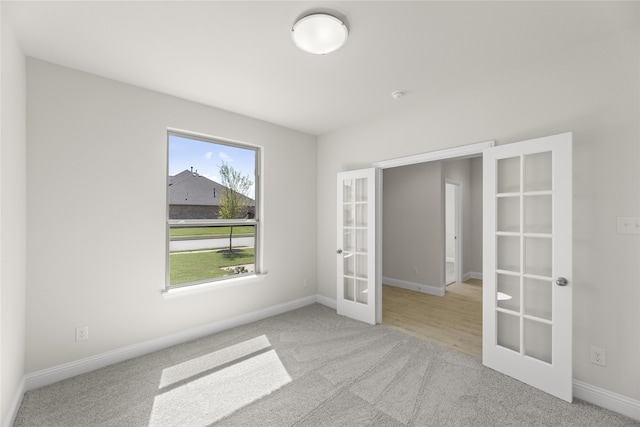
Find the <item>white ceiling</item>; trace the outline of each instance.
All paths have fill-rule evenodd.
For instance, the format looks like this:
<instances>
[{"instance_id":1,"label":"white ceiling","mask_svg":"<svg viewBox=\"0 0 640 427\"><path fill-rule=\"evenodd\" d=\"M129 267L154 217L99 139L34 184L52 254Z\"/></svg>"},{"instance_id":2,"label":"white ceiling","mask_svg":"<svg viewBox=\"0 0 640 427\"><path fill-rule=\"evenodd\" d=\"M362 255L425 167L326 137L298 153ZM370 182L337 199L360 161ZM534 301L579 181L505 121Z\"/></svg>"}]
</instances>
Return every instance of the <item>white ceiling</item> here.
<instances>
[{"instance_id":1,"label":"white ceiling","mask_svg":"<svg viewBox=\"0 0 640 427\"><path fill-rule=\"evenodd\" d=\"M3 1L18 38L26 55L131 84L231 111L316 135L320 135L384 113L411 102L480 81L493 73L523 67L536 60L638 24L640 7L635 2L501 2L363 1L341 2L285 1L231 2L209 1L43 1ZM302 52L293 45L290 32L294 21L308 10L332 9L346 16L351 31L346 46L333 54L317 56ZM408 90L408 96L395 102L389 94L400 89Z\"/></svg>"}]
</instances>

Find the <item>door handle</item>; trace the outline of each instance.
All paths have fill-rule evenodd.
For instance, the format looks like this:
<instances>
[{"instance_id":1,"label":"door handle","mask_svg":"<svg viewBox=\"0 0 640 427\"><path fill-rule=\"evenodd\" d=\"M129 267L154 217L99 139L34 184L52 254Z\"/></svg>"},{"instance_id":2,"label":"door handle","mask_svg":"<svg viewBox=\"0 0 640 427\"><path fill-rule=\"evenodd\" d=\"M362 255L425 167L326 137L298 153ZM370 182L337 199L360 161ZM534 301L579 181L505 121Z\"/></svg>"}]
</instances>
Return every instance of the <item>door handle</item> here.
<instances>
[{"instance_id":1,"label":"door handle","mask_svg":"<svg viewBox=\"0 0 640 427\"><path fill-rule=\"evenodd\" d=\"M568 280L567 279L563 277L560 277L555 281L556 285L561 286L565 286L568 284Z\"/></svg>"},{"instance_id":2,"label":"door handle","mask_svg":"<svg viewBox=\"0 0 640 427\"><path fill-rule=\"evenodd\" d=\"M342 249L338 249L337 252L337 254L342 254L343 253Z\"/></svg>"}]
</instances>

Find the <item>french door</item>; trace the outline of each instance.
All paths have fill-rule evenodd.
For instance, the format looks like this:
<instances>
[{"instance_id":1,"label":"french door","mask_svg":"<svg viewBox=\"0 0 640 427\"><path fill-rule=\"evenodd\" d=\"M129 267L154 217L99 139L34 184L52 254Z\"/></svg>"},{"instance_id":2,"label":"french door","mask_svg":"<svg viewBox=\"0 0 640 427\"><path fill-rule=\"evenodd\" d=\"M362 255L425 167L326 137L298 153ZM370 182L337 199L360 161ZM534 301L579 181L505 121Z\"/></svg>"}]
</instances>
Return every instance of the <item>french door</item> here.
<instances>
[{"instance_id":1,"label":"french door","mask_svg":"<svg viewBox=\"0 0 640 427\"><path fill-rule=\"evenodd\" d=\"M567 401L572 402L572 134L567 133L558 135L494 147L484 151L483 157L483 364Z\"/></svg>"},{"instance_id":2,"label":"french door","mask_svg":"<svg viewBox=\"0 0 640 427\"><path fill-rule=\"evenodd\" d=\"M337 181L337 240L338 244L337 253L337 313L371 324L376 324L377 286L376 229L376 214L377 210L376 197L377 188L376 169L366 169L339 173Z\"/></svg>"}]
</instances>

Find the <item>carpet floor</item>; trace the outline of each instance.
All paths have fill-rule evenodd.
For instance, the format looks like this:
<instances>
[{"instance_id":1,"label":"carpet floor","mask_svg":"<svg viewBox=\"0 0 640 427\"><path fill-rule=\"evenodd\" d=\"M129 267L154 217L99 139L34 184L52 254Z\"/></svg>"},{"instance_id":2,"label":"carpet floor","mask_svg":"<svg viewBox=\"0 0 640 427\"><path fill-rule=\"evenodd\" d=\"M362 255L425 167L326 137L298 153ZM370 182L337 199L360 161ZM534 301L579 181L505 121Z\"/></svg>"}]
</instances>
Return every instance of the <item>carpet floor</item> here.
<instances>
[{"instance_id":1,"label":"carpet floor","mask_svg":"<svg viewBox=\"0 0 640 427\"><path fill-rule=\"evenodd\" d=\"M639 426L639 422L581 401L569 404L483 366L475 359L385 326L371 326L337 315L334 310L316 304L113 365L26 393L15 422L14 427L37 426L228 426Z\"/></svg>"}]
</instances>

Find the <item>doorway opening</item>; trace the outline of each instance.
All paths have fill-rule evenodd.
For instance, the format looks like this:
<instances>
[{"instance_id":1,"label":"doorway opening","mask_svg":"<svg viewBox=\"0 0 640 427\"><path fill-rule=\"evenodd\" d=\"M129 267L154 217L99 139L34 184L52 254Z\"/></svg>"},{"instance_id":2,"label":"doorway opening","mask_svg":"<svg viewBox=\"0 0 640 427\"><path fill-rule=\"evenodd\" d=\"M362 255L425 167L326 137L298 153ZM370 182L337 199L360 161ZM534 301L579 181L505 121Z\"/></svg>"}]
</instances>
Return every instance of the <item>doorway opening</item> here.
<instances>
[{"instance_id":1,"label":"doorway opening","mask_svg":"<svg viewBox=\"0 0 640 427\"><path fill-rule=\"evenodd\" d=\"M399 328L413 335L433 341L481 360L482 352L482 152L486 146L480 148L476 145L471 151L462 154L454 149L404 159L394 160L391 166L382 161L374 165L383 169L381 185L383 199L380 230L382 235L381 300L380 319L383 324ZM447 222L447 199L452 208Z\"/></svg>"}]
</instances>

